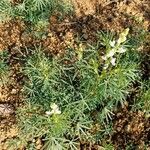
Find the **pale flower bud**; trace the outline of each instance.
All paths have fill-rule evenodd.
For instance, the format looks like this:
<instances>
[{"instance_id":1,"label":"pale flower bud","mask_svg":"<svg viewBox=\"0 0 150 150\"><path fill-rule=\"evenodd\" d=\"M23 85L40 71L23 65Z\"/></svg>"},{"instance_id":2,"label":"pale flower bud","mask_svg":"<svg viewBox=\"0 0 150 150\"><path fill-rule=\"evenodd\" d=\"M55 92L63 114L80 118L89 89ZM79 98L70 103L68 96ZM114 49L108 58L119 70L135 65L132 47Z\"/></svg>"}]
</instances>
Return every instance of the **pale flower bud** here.
<instances>
[{"instance_id":1,"label":"pale flower bud","mask_svg":"<svg viewBox=\"0 0 150 150\"><path fill-rule=\"evenodd\" d=\"M119 40L118 38L117 44L119 45L124 42L126 41L126 36L127 36L129 32L129 28L125 29L119 36Z\"/></svg>"},{"instance_id":2,"label":"pale flower bud","mask_svg":"<svg viewBox=\"0 0 150 150\"><path fill-rule=\"evenodd\" d=\"M116 58L113 58L112 56L111 61L111 63L114 67L116 64Z\"/></svg>"},{"instance_id":3,"label":"pale flower bud","mask_svg":"<svg viewBox=\"0 0 150 150\"><path fill-rule=\"evenodd\" d=\"M50 106L52 110L51 111L47 111L45 112L47 116L49 116L55 114L61 114L61 112L58 107L55 103L54 103Z\"/></svg>"},{"instance_id":4,"label":"pale flower bud","mask_svg":"<svg viewBox=\"0 0 150 150\"><path fill-rule=\"evenodd\" d=\"M116 42L114 41L110 41L109 43L111 47L114 47Z\"/></svg>"},{"instance_id":5,"label":"pale flower bud","mask_svg":"<svg viewBox=\"0 0 150 150\"><path fill-rule=\"evenodd\" d=\"M51 111L47 111L45 112L46 116L48 116L52 115L52 112Z\"/></svg>"},{"instance_id":6,"label":"pale flower bud","mask_svg":"<svg viewBox=\"0 0 150 150\"><path fill-rule=\"evenodd\" d=\"M110 51L109 52L107 55L108 59L110 57L113 57L115 53L115 50L113 49Z\"/></svg>"},{"instance_id":7,"label":"pale flower bud","mask_svg":"<svg viewBox=\"0 0 150 150\"><path fill-rule=\"evenodd\" d=\"M107 60L107 57L106 56L102 56L103 61L104 60Z\"/></svg>"},{"instance_id":8,"label":"pale flower bud","mask_svg":"<svg viewBox=\"0 0 150 150\"><path fill-rule=\"evenodd\" d=\"M105 64L103 68L104 69L106 70L107 69L109 65L107 64Z\"/></svg>"},{"instance_id":9,"label":"pale flower bud","mask_svg":"<svg viewBox=\"0 0 150 150\"><path fill-rule=\"evenodd\" d=\"M126 51L126 49L122 47L120 48L119 48L118 52L121 53L127 52Z\"/></svg>"}]
</instances>

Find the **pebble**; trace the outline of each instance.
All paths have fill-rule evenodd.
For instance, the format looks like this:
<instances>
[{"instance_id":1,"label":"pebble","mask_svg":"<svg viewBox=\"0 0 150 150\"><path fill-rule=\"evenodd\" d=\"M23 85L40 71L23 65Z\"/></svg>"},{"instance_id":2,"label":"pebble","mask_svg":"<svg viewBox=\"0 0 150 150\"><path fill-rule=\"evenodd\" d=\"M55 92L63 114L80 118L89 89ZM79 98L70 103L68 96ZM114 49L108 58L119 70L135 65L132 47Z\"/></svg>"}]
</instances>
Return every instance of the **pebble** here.
<instances>
[{"instance_id":1,"label":"pebble","mask_svg":"<svg viewBox=\"0 0 150 150\"><path fill-rule=\"evenodd\" d=\"M17 90L16 89L12 89L11 94L17 94Z\"/></svg>"},{"instance_id":2,"label":"pebble","mask_svg":"<svg viewBox=\"0 0 150 150\"><path fill-rule=\"evenodd\" d=\"M42 147L42 143L40 139L37 139L36 144L36 148L37 150L41 150Z\"/></svg>"},{"instance_id":3,"label":"pebble","mask_svg":"<svg viewBox=\"0 0 150 150\"><path fill-rule=\"evenodd\" d=\"M83 34L83 37L86 41L88 39L88 35L87 34Z\"/></svg>"},{"instance_id":4,"label":"pebble","mask_svg":"<svg viewBox=\"0 0 150 150\"><path fill-rule=\"evenodd\" d=\"M0 116L5 117L9 116L15 112L14 107L12 105L8 104L0 104Z\"/></svg>"}]
</instances>

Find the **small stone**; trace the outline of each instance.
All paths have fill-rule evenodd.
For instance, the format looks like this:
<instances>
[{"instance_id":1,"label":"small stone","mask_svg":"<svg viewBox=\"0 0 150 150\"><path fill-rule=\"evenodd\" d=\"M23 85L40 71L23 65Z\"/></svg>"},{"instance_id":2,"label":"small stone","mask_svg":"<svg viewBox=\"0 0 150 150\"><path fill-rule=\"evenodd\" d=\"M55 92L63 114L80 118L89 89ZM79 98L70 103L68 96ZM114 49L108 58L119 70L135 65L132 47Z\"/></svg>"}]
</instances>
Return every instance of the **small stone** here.
<instances>
[{"instance_id":1,"label":"small stone","mask_svg":"<svg viewBox=\"0 0 150 150\"><path fill-rule=\"evenodd\" d=\"M12 105L8 104L0 104L0 116L5 117L9 116L15 112L14 107Z\"/></svg>"},{"instance_id":2,"label":"small stone","mask_svg":"<svg viewBox=\"0 0 150 150\"><path fill-rule=\"evenodd\" d=\"M42 147L42 145L39 145L35 147L37 148L35 149L40 150Z\"/></svg>"},{"instance_id":3,"label":"small stone","mask_svg":"<svg viewBox=\"0 0 150 150\"><path fill-rule=\"evenodd\" d=\"M12 89L11 94L17 94L17 90L16 89Z\"/></svg>"},{"instance_id":4,"label":"small stone","mask_svg":"<svg viewBox=\"0 0 150 150\"><path fill-rule=\"evenodd\" d=\"M85 29L83 29L82 32L85 33L88 31Z\"/></svg>"},{"instance_id":5,"label":"small stone","mask_svg":"<svg viewBox=\"0 0 150 150\"><path fill-rule=\"evenodd\" d=\"M36 144L36 149L39 150L42 148L42 143L40 139L37 139Z\"/></svg>"},{"instance_id":6,"label":"small stone","mask_svg":"<svg viewBox=\"0 0 150 150\"><path fill-rule=\"evenodd\" d=\"M43 35L42 38L44 40L47 38L46 35Z\"/></svg>"},{"instance_id":7,"label":"small stone","mask_svg":"<svg viewBox=\"0 0 150 150\"><path fill-rule=\"evenodd\" d=\"M37 141L34 139L31 141L34 143Z\"/></svg>"},{"instance_id":8,"label":"small stone","mask_svg":"<svg viewBox=\"0 0 150 150\"><path fill-rule=\"evenodd\" d=\"M114 12L113 15L114 17L118 17L119 15L119 13L118 12Z\"/></svg>"},{"instance_id":9,"label":"small stone","mask_svg":"<svg viewBox=\"0 0 150 150\"><path fill-rule=\"evenodd\" d=\"M64 20L65 23L69 23L69 20L67 19Z\"/></svg>"},{"instance_id":10,"label":"small stone","mask_svg":"<svg viewBox=\"0 0 150 150\"><path fill-rule=\"evenodd\" d=\"M51 37L54 35L51 33L52 32L48 33L48 35L46 36Z\"/></svg>"},{"instance_id":11,"label":"small stone","mask_svg":"<svg viewBox=\"0 0 150 150\"><path fill-rule=\"evenodd\" d=\"M41 140L39 139L37 139L36 143L37 145L41 144Z\"/></svg>"},{"instance_id":12,"label":"small stone","mask_svg":"<svg viewBox=\"0 0 150 150\"><path fill-rule=\"evenodd\" d=\"M88 39L88 35L87 34L83 34L83 37L86 41Z\"/></svg>"}]
</instances>

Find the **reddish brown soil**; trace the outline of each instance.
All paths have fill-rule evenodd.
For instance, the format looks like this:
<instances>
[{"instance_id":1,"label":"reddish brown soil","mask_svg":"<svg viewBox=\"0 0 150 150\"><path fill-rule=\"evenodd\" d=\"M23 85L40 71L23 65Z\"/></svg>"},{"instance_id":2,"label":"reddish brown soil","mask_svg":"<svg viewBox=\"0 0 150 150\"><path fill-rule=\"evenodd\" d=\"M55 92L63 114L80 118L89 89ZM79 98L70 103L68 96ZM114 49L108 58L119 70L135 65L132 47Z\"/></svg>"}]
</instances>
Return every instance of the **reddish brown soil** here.
<instances>
[{"instance_id":1,"label":"reddish brown soil","mask_svg":"<svg viewBox=\"0 0 150 150\"><path fill-rule=\"evenodd\" d=\"M140 111L136 112L128 111L128 109L124 109L117 113L114 119L114 124L113 128L114 134L113 132L112 140L116 148L116 149L120 150L119 149L125 150L127 146L127 145L132 144L135 148L136 149L143 150L144 148L145 143L148 143L150 140L150 120L147 118L146 120L144 113Z\"/></svg>"}]
</instances>

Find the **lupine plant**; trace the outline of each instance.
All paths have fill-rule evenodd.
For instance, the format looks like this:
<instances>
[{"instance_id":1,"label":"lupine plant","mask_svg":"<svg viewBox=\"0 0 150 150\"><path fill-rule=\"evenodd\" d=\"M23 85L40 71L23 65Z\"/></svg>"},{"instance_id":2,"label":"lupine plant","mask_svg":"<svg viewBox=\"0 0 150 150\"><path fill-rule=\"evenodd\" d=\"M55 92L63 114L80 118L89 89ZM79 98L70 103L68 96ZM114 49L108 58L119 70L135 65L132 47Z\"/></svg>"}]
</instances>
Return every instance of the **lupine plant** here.
<instances>
[{"instance_id":1,"label":"lupine plant","mask_svg":"<svg viewBox=\"0 0 150 150\"><path fill-rule=\"evenodd\" d=\"M90 45L83 49L82 41L76 49L67 48L63 57L56 57L51 58L45 55L42 48L36 49L28 59L23 71L27 78L24 88L24 92L26 97L26 102L23 108L18 110L18 118L20 133L15 142L18 145L30 145L34 139L39 138L43 141L43 149L52 150L61 150L65 149L78 150L80 143L84 141L94 143L102 141L105 136L109 136L111 132L111 120L117 107L121 105L123 106L126 101L127 96L131 89L132 85L139 77L139 58L137 53L133 47L128 45L127 35L130 29L126 29L119 35L118 39L111 35L100 32L98 34L97 46L93 45ZM96 125L99 129L93 131ZM102 50L98 48L102 46Z\"/></svg>"}]
</instances>

